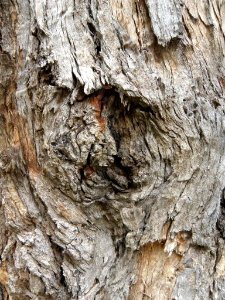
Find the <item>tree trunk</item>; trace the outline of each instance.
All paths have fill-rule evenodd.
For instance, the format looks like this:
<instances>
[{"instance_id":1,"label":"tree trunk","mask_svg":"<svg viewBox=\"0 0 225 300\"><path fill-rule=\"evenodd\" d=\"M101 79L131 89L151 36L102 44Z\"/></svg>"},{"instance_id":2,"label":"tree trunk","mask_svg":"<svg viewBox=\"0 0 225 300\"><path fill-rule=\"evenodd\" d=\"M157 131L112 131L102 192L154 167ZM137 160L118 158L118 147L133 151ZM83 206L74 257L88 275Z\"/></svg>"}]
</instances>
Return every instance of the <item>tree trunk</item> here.
<instances>
[{"instance_id":1,"label":"tree trunk","mask_svg":"<svg viewBox=\"0 0 225 300\"><path fill-rule=\"evenodd\" d=\"M204 1L158 0L0 0L1 41L0 46L0 192L0 299L81 299L86 300L197 299L225 299L225 202L223 192L225 185L225 110L224 94L225 88L225 0Z\"/></svg>"}]
</instances>

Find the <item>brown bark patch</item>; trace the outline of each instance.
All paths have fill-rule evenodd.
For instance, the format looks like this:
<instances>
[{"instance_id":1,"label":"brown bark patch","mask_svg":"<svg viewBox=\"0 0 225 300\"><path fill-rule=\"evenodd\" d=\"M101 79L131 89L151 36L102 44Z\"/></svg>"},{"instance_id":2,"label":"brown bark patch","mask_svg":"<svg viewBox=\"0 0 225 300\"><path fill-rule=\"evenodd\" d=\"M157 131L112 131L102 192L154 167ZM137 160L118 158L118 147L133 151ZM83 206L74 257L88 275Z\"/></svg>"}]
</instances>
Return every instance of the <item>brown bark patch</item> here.
<instances>
[{"instance_id":1,"label":"brown bark patch","mask_svg":"<svg viewBox=\"0 0 225 300\"><path fill-rule=\"evenodd\" d=\"M2 291L2 293L3 299L7 299L11 300L12 299L10 295L9 297L8 286L8 275L6 262L5 261L1 263L0 268L0 287Z\"/></svg>"},{"instance_id":2,"label":"brown bark patch","mask_svg":"<svg viewBox=\"0 0 225 300\"><path fill-rule=\"evenodd\" d=\"M138 263L136 276L137 280L135 284L130 288L129 300L155 299L159 300L172 299L172 293L173 289L176 279L176 275L181 266L180 262L182 257L174 252L169 256L164 250L164 245L157 242L155 243L148 244L141 248L138 255Z\"/></svg>"},{"instance_id":3,"label":"brown bark patch","mask_svg":"<svg viewBox=\"0 0 225 300\"><path fill-rule=\"evenodd\" d=\"M16 124L17 128L19 137L20 139L20 143L23 155L24 158L27 165L28 169L30 173L35 174L39 173L40 171L37 161L36 154L32 140L29 134L28 129L25 123L25 119L24 121L17 113Z\"/></svg>"},{"instance_id":4,"label":"brown bark patch","mask_svg":"<svg viewBox=\"0 0 225 300\"><path fill-rule=\"evenodd\" d=\"M8 274L5 262L4 261L0 267L0 284L4 285L3 286L7 285L8 281Z\"/></svg>"},{"instance_id":5,"label":"brown bark patch","mask_svg":"<svg viewBox=\"0 0 225 300\"><path fill-rule=\"evenodd\" d=\"M103 118L101 114L102 110L102 100L104 96L105 91L103 90L96 95L92 97L91 96L90 102L92 106L93 107L95 112L95 116L99 125L101 131L103 131L105 128L106 122L104 118Z\"/></svg>"},{"instance_id":6,"label":"brown bark patch","mask_svg":"<svg viewBox=\"0 0 225 300\"><path fill-rule=\"evenodd\" d=\"M56 208L58 215L66 219L67 220L72 222L73 220L73 212L72 212L62 203L58 203L57 207Z\"/></svg>"},{"instance_id":7,"label":"brown bark patch","mask_svg":"<svg viewBox=\"0 0 225 300\"><path fill-rule=\"evenodd\" d=\"M16 151L21 150L24 161L28 169L31 174L36 174L40 172L40 170L37 161L35 148L33 144L31 136L29 132L28 127L26 120L17 113L16 108L10 105L9 107L2 104L1 109L1 114L4 118L6 120L5 127L6 134L8 138L9 145Z\"/></svg>"},{"instance_id":8,"label":"brown bark patch","mask_svg":"<svg viewBox=\"0 0 225 300\"><path fill-rule=\"evenodd\" d=\"M84 175L86 178L90 178L91 176L94 172L94 171L93 167L89 166L86 166L84 169Z\"/></svg>"},{"instance_id":9,"label":"brown bark patch","mask_svg":"<svg viewBox=\"0 0 225 300\"><path fill-rule=\"evenodd\" d=\"M166 223L165 223L162 229L161 236L161 240L166 240L167 238L168 233L171 226L171 221L170 221Z\"/></svg>"}]
</instances>

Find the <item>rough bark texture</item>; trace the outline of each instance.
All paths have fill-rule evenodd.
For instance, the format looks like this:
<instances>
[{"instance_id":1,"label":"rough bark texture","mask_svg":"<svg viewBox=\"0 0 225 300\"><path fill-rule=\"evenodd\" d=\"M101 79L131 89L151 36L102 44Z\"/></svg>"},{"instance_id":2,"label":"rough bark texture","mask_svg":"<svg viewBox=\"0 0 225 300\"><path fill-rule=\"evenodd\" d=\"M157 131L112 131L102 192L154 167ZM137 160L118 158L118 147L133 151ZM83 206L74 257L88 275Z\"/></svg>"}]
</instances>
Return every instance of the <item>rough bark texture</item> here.
<instances>
[{"instance_id":1,"label":"rough bark texture","mask_svg":"<svg viewBox=\"0 0 225 300\"><path fill-rule=\"evenodd\" d=\"M223 192L225 185L225 104L224 100L225 80L225 0L218 0L92 0L0 0L1 43L0 56L0 241L0 299L97 299L134 299L225 299L225 202Z\"/></svg>"}]
</instances>

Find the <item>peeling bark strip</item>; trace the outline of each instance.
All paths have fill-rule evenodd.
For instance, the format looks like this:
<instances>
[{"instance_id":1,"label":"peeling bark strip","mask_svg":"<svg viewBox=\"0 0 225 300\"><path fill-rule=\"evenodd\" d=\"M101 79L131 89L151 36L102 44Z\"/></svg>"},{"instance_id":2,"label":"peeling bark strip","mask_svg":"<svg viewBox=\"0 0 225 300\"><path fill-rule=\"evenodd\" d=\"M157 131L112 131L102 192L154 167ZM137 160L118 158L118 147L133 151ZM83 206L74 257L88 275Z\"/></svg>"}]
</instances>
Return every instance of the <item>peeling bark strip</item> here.
<instances>
[{"instance_id":1,"label":"peeling bark strip","mask_svg":"<svg viewBox=\"0 0 225 300\"><path fill-rule=\"evenodd\" d=\"M146 2L151 20L154 33L156 35L159 45L166 46L172 39L177 38L181 38L183 30L182 20L181 7L179 1L167 0L162 1L160 0L146 0Z\"/></svg>"},{"instance_id":2,"label":"peeling bark strip","mask_svg":"<svg viewBox=\"0 0 225 300\"><path fill-rule=\"evenodd\" d=\"M108 0L56 1L0 0L0 7L0 299L22 300L27 299L81 300L164 299L188 300L201 299L225 299L225 244L224 202L225 172L225 77L224 0L198 1Z\"/></svg>"}]
</instances>

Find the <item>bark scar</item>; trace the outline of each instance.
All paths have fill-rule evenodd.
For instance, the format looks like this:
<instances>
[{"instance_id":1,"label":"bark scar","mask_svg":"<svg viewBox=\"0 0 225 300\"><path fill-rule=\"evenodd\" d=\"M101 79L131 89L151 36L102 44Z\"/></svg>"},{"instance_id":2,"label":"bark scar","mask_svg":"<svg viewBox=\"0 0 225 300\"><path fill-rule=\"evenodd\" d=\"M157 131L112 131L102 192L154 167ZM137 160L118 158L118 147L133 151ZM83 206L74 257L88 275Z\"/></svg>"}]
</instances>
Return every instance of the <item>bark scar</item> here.
<instances>
[{"instance_id":1,"label":"bark scar","mask_svg":"<svg viewBox=\"0 0 225 300\"><path fill-rule=\"evenodd\" d=\"M95 112L95 116L99 125L100 129L100 131L103 131L105 129L106 121L104 117L102 117L103 102L102 101L105 95L105 89L103 89L99 91L98 94L91 97L90 102L92 106L93 107Z\"/></svg>"}]
</instances>

